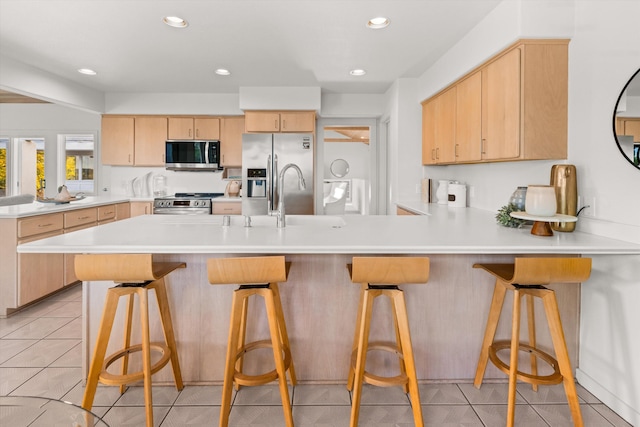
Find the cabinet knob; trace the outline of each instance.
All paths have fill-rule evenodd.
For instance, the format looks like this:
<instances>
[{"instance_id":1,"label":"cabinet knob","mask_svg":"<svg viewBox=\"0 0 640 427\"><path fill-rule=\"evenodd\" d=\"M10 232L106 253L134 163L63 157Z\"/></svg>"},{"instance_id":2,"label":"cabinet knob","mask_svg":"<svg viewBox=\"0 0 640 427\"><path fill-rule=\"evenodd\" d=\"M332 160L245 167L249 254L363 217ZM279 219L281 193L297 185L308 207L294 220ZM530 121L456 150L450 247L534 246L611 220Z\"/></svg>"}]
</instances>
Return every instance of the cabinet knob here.
<instances>
[{"instance_id":1,"label":"cabinet knob","mask_svg":"<svg viewBox=\"0 0 640 427\"><path fill-rule=\"evenodd\" d=\"M278 121L276 118L274 121L274 129L277 130L278 128Z\"/></svg>"},{"instance_id":2,"label":"cabinet knob","mask_svg":"<svg viewBox=\"0 0 640 427\"><path fill-rule=\"evenodd\" d=\"M486 139L482 138L484 139L481 139L481 154L486 154L485 149L485 147Z\"/></svg>"}]
</instances>

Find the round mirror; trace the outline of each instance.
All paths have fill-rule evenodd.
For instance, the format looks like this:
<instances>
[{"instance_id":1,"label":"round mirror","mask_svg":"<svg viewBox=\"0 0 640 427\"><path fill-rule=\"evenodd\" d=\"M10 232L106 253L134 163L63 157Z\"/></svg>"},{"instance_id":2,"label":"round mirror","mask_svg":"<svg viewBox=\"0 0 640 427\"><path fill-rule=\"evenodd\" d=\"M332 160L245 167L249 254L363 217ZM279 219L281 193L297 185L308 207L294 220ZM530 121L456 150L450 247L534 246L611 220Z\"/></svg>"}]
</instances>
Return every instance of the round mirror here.
<instances>
[{"instance_id":1,"label":"round mirror","mask_svg":"<svg viewBox=\"0 0 640 427\"><path fill-rule=\"evenodd\" d=\"M622 90L617 102L613 117L613 129L617 144L619 149L623 155L631 164L640 170L640 68L631 77Z\"/></svg>"},{"instance_id":2,"label":"round mirror","mask_svg":"<svg viewBox=\"0 0 640 427\"><path fill-rule=\"evenodd\" d=\"M338 178L341 178L345 176L349 171L349 164L346 160L342 159L336 159L331 163L330 170L332 174L333 175Z\"/></svg>"}]
</instances>

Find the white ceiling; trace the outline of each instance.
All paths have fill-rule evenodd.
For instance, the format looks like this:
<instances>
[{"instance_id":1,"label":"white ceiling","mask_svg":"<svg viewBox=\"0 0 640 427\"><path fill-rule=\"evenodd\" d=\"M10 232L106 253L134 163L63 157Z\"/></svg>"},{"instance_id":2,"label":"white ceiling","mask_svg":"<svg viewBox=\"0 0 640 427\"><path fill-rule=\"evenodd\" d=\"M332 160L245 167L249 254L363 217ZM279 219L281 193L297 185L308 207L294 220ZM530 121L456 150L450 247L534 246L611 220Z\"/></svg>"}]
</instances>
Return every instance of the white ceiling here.
<instances>
[{"instance_id":1,"label":"white ceiling","mask_svg":"<svg viewBox=\"0 0 640 427\"><path fill-rule=\"evenodd\" d=\"M103 92L236 93L240 86L320 86L324 93L384 93L394 80L403 77L417 77L489 13L502 0L118 0L0 0L0 53L57 75ZM187 29L170 28L162 23L162 17L175 14L189 21ZM391 19L391 25L383 30L371 30L366 27L367 20L381 15ZM84 67L97 70L98 76L82 76L76 70ZM352 68L365 68L367 75L359 78L348 75ZM222 77L214 74L215 68L228 68L232 76Z\"/></svg>"}]
</instances>

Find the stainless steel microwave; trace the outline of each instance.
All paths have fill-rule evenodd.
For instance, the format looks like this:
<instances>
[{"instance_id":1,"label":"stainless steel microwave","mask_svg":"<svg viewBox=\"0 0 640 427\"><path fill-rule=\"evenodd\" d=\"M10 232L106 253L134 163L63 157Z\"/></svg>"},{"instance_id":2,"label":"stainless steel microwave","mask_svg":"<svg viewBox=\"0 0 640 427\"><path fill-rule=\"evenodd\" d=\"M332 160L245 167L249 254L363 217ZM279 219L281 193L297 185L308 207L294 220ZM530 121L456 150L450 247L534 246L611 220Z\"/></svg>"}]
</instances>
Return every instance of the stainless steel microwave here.
<instances>
[{"instance_id":1,"label":"stainless steel microwave","mask_svg":"<svg viewBox=\"0 0 640 427\"><path fill-rule=\"evenodd\" d=\"M173 170L207 171L218 170L220 163L220 141L216 140L166 140L165 163L166 169Z\"/></svg>"}]
</instances>

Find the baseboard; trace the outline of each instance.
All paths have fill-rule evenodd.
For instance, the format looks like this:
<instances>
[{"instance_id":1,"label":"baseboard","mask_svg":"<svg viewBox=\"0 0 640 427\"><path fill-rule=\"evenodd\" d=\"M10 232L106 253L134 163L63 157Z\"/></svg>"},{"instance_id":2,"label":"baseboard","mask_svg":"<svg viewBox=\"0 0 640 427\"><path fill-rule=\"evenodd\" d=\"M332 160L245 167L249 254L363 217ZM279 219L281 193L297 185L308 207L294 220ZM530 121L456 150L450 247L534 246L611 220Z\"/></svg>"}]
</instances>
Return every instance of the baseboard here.
<instances>
[{"instance_id":1,"label":"baseboard","mask_svg":"<svg viewBox=\"0 0 640 427\"><path fill-rule=\"evenodd\" d=\"M576 379L580 385L586 389L597 398L633 426L637 426L640 427L640 412L633 408L613 394L590 376L579 369L576 369Z\"/></svg>"}]
</instances>

